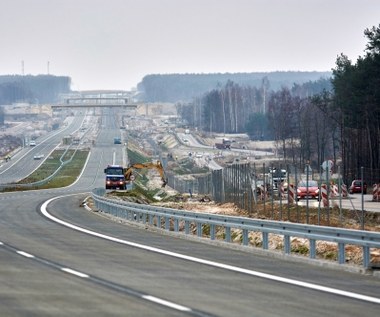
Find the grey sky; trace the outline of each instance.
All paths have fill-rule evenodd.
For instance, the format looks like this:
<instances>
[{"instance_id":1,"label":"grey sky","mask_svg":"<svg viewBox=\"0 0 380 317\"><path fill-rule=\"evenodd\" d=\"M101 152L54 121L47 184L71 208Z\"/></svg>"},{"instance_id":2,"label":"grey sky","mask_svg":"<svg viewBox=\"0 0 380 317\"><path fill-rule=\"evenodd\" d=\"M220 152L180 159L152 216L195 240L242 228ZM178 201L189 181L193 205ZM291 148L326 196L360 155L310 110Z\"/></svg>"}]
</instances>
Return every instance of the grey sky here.
<instances>
[{"instance_id":1,"label":"grey sky","mask_svg":"<svg viewBox=\"0 0 380 317\"><path fill-rule=\"evenodd\" d=\"M380 25L380 0L374 0L0 0L0 74L22 74L22 60L25 74L45 74L49 71L52 75L69 75L73 80L73 89L129 89L137 85L145 75L155 73L184 73L245 72L287 70L328 71L335 67L336 56L344 52L354 63L359 55L363 55L366 42L363 29Z\"/></svg>"}]
</instances>

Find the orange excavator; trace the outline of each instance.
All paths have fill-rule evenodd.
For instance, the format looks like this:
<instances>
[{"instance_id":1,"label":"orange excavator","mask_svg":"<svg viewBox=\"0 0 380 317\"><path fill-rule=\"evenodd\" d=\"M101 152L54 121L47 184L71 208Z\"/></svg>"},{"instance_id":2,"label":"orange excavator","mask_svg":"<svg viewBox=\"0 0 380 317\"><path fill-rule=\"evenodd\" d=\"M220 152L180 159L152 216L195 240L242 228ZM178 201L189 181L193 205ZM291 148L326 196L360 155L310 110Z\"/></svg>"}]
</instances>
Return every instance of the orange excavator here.
<instances>
[{"instance_id":1,"label":"orange excavator","mask_svg":"<svg viewBox=\"0 0 380 317\"><path fill-rule=\"evenodd\" d=\"M124 169L124 175L126 182L128 182L132 181L134 177L132 172L136 169L156 169L160 175L162 180L162 187L165 187L167 183L167 180L165 176L164 169L160 161L155 162L157 163L150 162L144 163L136 163Z\"/></svg>"},{"instance_id":2,"label":"orange excavator","mask_svg":"<svg viewBox=\"0 0 380 317\"><path fill-rule=\"evenodd\" d=\"M119 165L109 165L103 170L106 175L106 179L105 184L106 189L118 189L125 190L130 182L134 180L133 171L137 169L156 169L160 175L162 180L162 187L165 187L167 183L167 180L165 176L164 169L160 161L155 162L157 163L150 162L144 163L136 163L126 168Z\"/></svg>"}]
</instances>

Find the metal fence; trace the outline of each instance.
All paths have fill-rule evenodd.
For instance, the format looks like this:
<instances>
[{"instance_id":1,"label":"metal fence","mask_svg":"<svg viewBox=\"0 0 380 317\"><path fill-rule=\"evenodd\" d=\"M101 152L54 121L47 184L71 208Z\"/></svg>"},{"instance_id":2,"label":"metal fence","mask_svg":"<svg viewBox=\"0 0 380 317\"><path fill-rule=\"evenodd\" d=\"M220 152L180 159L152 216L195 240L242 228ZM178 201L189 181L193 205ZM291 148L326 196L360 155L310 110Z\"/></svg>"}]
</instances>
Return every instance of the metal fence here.
<instances>
[{"instance_id":1,"label":"metal fence","mask_svg":"<svg viewBox=\"0 0 380 317\"><path fill-rule=\"evenodd\" d=\"M332 206L343 199L349 199L348 195L349 185L344 183L338 168L333 172L327 168L316 172L307 166L302 170L293 165L259 165L247 163L235 163L227 166L222 169L199 175L187 175L183 176L173 175L169 176L169 186L182 193L208 195L218 203L225 203L230 202L251 214L255 213L255 217L263 217L274 220L311 223L319 225L330 225L333 214L339 212L339 226L344 223L345 215L352 217L352 215L347 215L347 211L344 212L340 202L339 211L333 210ZM317 208L309 206L309 200L306 200L306 206L300 207L297 198L297 184L301 180L316 180L320 189L318 199L319 203ZM287 171L282 182L293 188L293 197L289 197L290 191L283 191L279 183L275 183L270 171ZM365 220L367 215L362 206L361 210L354 210L354 216L360 224L362 230L365 230ZM322 196L322 184L326 189L326 202ZM372 193L372 186L368 186L368 193ZM380 201L380 183L379 190L378 200Z\"/></svg>"},{"instance_id":2,"label":"metal fence","mask_svg":"<svg viewBox=\"0 0 380 317\"><path fill-rule=\"evenodd\" d=\"M168 185L177 191L181 193L186 193L204 195L210 195L212 192L212 177L211 173L206 173L202 174L182 175L167 174Z\"/></svg>"}]
</instances>

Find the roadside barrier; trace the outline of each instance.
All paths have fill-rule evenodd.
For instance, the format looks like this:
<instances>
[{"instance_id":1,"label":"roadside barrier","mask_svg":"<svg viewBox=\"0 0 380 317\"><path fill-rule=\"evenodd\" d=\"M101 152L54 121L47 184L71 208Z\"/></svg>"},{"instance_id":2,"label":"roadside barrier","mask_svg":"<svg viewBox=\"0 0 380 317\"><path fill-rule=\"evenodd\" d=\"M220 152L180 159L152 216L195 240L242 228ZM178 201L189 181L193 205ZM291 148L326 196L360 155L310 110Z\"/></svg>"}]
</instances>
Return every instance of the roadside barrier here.
<instances>
[{"instance_id":1,"label":"roadside barrier","mask_svg":"<svg viewBox=\"0 0 380 317\"><path fill-rule=\"evenodd\" d=\"M328 207L328 201L327 186L326 184L322 184L321 187L321 194L322 202L324 207Z\"/></svg>"},{"instance_id":2,"label":"roadside barrier","mask_svg":"<svg viewBox=\"0 0 380 317\"><path fill-rule=\"evenodd\" d=\"M347 185L343 184L341 186L341 194L342 198L347 198L348 196L348 194Z\"/></svg>"},{"instance_id":3,"label":"roadside barrier","mask_svg":"<svg viewBox=\"0 0 380 317\"><path fill-rule=\"evenodd\" d=\"M294 184L289 184L288 187L289 197L288 195L289 200L288 203L291 204L289 203L294 203L295 199L295 188Z\"/></svg>"},{"instance_id":4,"label":"roadside barrier","mask_svg":"<svg viewBox=\"0 0 380 317\"><path fill-rule=\"evenodd\" d=\"M374 184L373 187L373 201L377 201L376 202L380 201L380 184Z\"/></svg>"},{"instance_id":5,"label":"roadside barrier","mask_svg":"<svg viewBox=\"0 0 380 317\"><path fill-rule=\"evenodd\" d=\"M195 212L140 204L116 200L104 197L105 189L97 188L92 191L92 196L97 210L146 226L151 226L164 231L172 231L178 234L192 235L194 231L190 228L196 228L196 236L201 239L207 237L212 240L217 240L216 227L224 228L225 233L223 237L225 243L233 243L233 229L241 230L242 238L237 243L254 248L250 243L249 234L253 232L260 232L262 236L262 242L261 246L263 250L269 250L270 234L276 234L284 237L283 252L288 255L292 255L292 237L299 237L309 240L309 258L317 260L316 241L326 241L337 243L338 247L337 262L342 265L346 264L345 245L356 245L362 247L362 262L365 269L372 269L371 258L371 248L380 248L380 233L371 231L353 230L332 227L309 225L279 221L273 221L240 217ZM207 228L208 234L204 235Z\"/></svg>"},{"instance_id":6,"label":"roadside barrier","mask_svg":"<svg viewBox=\"0 0 380 317\"><path fill-rule=\"evenodd\" d=\"M330 188L330 198L337 197L339 196L338 189L338 185L332 184Z\"/></svg>"}]
</instances>

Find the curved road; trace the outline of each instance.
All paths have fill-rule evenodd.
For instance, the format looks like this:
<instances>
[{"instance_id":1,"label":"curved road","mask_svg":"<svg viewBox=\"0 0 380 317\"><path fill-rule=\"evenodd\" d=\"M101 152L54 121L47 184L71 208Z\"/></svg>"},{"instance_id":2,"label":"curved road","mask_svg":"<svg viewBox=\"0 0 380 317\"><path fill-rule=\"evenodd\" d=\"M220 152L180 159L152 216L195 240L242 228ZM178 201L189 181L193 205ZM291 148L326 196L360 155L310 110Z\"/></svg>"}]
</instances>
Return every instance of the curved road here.
<instances>
[{"instance_id":1,"label":"curved road","mask_svg":"<svg viewBox=\"0 0 380 317\"><path fill-rule=\"evenodd\" d=\"M234 250L160 234L139 227L129 226L112 221L79 206L90 189L103 185L103 168L112 160L121 160L121 150L113 144L113 137L117 132L117 125L112 125L113 115L110 111L104 116L103 125L84 172L76 184L64 189L33 192L4 193L0 195L0 316L322 316L376 316L380 308L380 278L288 261L281 261L272 257Z\"/></svg>"}]
</instances>

